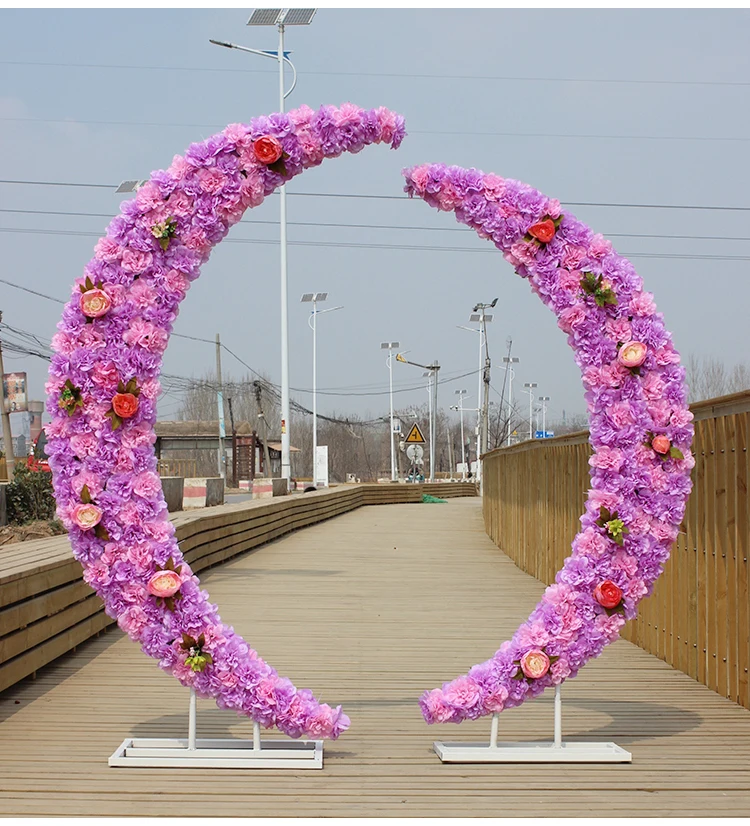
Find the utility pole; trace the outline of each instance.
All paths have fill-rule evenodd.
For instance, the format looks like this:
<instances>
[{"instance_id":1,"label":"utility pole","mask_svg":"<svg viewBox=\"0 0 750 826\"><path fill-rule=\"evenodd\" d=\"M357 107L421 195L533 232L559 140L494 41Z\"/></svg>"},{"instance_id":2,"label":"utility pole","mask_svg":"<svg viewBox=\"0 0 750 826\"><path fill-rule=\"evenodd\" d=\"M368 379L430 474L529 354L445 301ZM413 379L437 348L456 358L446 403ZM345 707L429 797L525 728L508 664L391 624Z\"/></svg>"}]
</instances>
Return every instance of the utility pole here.
<instances>
[{"instance_id":1,"label":"utility pole","mask_svg":"<svg viewBox=\"0 0 750 826\"><path fill-rule=\"evenodd\" d=\"M257 416L262 421L263 427L264 468L263 477L269 477L271 469L269 449L268 446L267 424L263 410L262 404L261 385L260 381L255 380L253 383L258 412ZM252 457L253 464L256 457Z\"/></svg>"},{"instance_id":2,"label":"utility pole","mask_svg":"<svg viewBox=\"0 0 750 826\"><path fill-rule=\"evenodd\" d=\"M436 360L430 365L425 365L407 360L401 353L397 353L396 360L397 361L419 367L431 373L433 377L432 382L432 413L433 417L432 430L435 437L437 436L437 416L438 394L438 379L440 366ZM430 481L434 481L435 438L432 438L430 445Z\"/></svg>"},{"instance_id":3,"label":"utility pole","mask_svg":"<svg viewBox=\"0 0 750 826\"><path fill-rule=\"evenodd\" d=\"M217 398L219 429L219 437L218 460L219 474L226 482L226 473L224 449L225 429L222 376L221 367L221 349L220 336L217 332L216 337L216 359L217 381Z\"/></svg>"},{"instance_id":4,"label":"utility pole","mask_svg":"<svg viewBox=\"0 0 750 826\"><path fill-rule=\"evenodd\" d=\"M9 412L6 405L4 376L5 374L2 353L2 345L0 341L0 395L2 398L2 424L8 480L13 482L15 461L13 448L11 426ZM2 311L0 311L0 325L2 322Z\"/></svg>"},{"instance_id":5,"label":"utility pole","mask_svg":"<svg viewBox=\"0 0 750 826\"><path fill-rule=\"evenodd\" d=\"M488 451L488 429L489 395L491 376L491 362L489 354L486 325L487 321L486 310L496 306L498 299L497 297L490 303L477 303L474 308L474 312L480 314L479 318L480 326L484 340L484 364L482 377L483 381L483 394L481 406L481 419L480 442L477 453L477 476L481 484L482 477L480 456Z\"/></svg>"},{"instance_id":6,"label":"utility pole","mask_svg":"<svg viewBox=\"0 0 750 826\"><path fill-rule=\"evenodd\" d=\"M232 467L232 484L235 489L237 486L237 475L238 471L237 452L237 446L236 431L233 414L232 397L227 397L232 434L232 456L233 460Z\"/></svg>"}]
</instances>

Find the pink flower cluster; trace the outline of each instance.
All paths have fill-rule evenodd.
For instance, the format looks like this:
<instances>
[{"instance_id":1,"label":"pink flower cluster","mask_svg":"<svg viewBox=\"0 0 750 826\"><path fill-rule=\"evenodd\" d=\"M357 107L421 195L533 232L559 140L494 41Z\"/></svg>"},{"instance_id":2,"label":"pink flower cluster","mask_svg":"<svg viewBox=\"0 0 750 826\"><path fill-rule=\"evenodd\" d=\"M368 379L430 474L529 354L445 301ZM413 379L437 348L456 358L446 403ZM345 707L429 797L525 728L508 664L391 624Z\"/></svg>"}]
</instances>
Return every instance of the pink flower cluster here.
<instances>
[{"instance_id":1,"label":"pink flower cluster","mask_svg":"<svg viewBox=\"0 0 750 826\"><path fill-rule=\"evenodd\" d=\"M232 125L174 158L168 170L155 172L132 200L125 202L75 285L53 341L53 356L47 386L47 409L53 421L45 429L59 515L68 529L75 557L83 564L84 578L103 599L107 612L165 670L203 696L215 697L217 704L294 736L337 738L350 724L340 707L331 708L276 673L236 632L225 626L180 552L163 496L153 448L161 360L181 302L211 250L248 208L257 206L281 184L326 159L382 142L397 148L404 136L404 118L386 109L364 110L351 104L314 110L308 107ZM184 639L200 640L201 651L185 652Z\"/></svg>"},{"instance_id":2,"label":"pink flower cluster","mask_svg":"<svg viewBox=\"0 0 750 826\"><path fill-rule=\"evenodd\" d=\"M494 244L556 316L581 370L590 419L591 485L585 511L569 557L529 618L492 658L440 688L425 693L420 702L427 722L459 722L513 707L572 676L617 637L626 620L635 617L639 600L648 595L662 570L679 529L691 487L693 416L687 407L683 368L651 295L646 292L632 265L612 249L612 245L549 198L526 184L476 170L435 164L405 170L406 192L441 210L454 211L457 219Z\"/></svg>"}]
</instances>

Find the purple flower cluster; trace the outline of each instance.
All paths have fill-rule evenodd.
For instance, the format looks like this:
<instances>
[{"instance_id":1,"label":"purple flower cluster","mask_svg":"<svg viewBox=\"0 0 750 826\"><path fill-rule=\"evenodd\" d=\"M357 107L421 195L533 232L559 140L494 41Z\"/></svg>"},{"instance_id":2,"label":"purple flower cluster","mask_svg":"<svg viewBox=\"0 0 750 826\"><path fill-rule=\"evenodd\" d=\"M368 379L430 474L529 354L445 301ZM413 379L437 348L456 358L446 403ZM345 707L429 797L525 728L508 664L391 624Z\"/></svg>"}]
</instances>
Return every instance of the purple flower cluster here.
<instances>
[{"instance_id":1,"label":"purple flower cluster","mask_svg":"<svg viewBox=\"0 0 750 826\"><path fill-rule=\"evenodd\" d=\"M685 374L661 316L630 262L618 255L607 241L541 193L522 183L476 170L435 164L405 170L406 192L439 209L455 212L457 219L493 243L557 317L581 369L590 421L591 487L572 552L528 619L491 659L470 669L469 673L423 695L420 703L426 722L459 722L514 707L573 676L617 637L626 620L634 618L639 601L650 593L676 539L691 487L693 417L686 404ZM614 610L599 603L602 592L619 593L622 601ZM520 665L530 651L541 668L531 676Z\"/></svg>"},{"instance_id":2,"label":"purple flower cluster","mask_svg":"<svg viewBox=\"0 0 750 826\"><path fill-rule=\"evenodd\" d=\"M308 107L228 126L223 132L190 147L183 157L176 156L168 170L155 172L133 200L124 203L75 286L53 340L54 353L47 385L47 410L53 421L45 428L59 516L68 529L75 557L83 564L84 578L104 601L106 611L166 671L201 695L214 697L219 706L250 717L267 727L275 726L290 736L337 738L350 724L342 710L318 703L309 690L299 690L262 660L232 628L225 626L179 550L156 471L154 427L162 358L180 303L212 249L249 207L257 206L282 183L329 158L382 142L397 148L405 135L403 118L384 108L367 111L347 103L338 108L326 105L316 112ZM150 579L170 565L180 573L179 593L166 602L149 593ZM283 151L283 171L263 163L253 147L260 138L277 140Z\"/></svg>"}]
</instances>

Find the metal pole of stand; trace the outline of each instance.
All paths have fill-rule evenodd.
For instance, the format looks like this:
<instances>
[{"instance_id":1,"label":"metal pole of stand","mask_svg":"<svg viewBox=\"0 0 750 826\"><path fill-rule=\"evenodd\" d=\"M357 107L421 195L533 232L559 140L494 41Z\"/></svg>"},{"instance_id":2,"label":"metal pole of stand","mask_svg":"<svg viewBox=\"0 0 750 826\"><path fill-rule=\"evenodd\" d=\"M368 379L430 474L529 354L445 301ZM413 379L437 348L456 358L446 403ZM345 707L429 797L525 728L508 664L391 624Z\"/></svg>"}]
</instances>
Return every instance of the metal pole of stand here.
<instances>
[{"instance_id":1,"label":"metal pole of stand","mask_svg":"<svg viewBox=\"0 0 750 826\"><path fill-rule=\"evenodd\" d=\"M561 748L562 742L562 719L561 696L561 690L559 685L555 686L554 705L554 744L555 748Z\"/></svg>"},{"instance_id":2,"label":"metal pole of stand","mask_svg":"<svg viewBox=\"0 0 750 826\"><path fill-rule=\"evenodd\" d=\"M253 751L261 751L260 729L260 725L257 721L253 721Z\"/></svg>"},{"instance_id":3,"label":"metal pole of stand","mask_svg":"<svg viewBox=\"0 0 750 826\"><path fill-rule=\"evenodd\" d=\"M197 707L196 694L193 688L190 692L189 711L188 747L189 750L194 751L196 748L196 727Z\"/></svg>"},{"instance_id":4,"label":"metal pole of stand","mask_svg":"<svg viewBox=\"0 0 750 826\"><path fill-rule=\"evenodd\" d=\"M492 718L491 725L490 744L490 748L495 749L497 748L498 735L499 719L499 714L495 713Z\"/></svg>"}]
</instances>

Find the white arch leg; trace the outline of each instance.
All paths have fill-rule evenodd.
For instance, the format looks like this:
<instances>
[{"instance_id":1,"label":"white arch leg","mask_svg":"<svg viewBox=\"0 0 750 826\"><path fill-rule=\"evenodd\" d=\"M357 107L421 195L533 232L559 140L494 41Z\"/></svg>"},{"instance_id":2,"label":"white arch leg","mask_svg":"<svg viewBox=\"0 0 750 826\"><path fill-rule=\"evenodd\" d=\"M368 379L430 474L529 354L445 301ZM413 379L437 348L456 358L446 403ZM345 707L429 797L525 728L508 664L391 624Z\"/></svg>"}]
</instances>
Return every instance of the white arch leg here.
<instances>
[{"instance_id":1,"label":"white arch leg","mask_svg":"<svg viewBox=\"0 0 750 826\"><path fill-rule=\"evenodd\" d=\"M486 763L491 762L506 763L546 762L591 763L614 763L631 762L633 755L611 742L562 742L562 707L560 686L555 686L554 702L553 742L498 743L499 713L492 716L489 745L484 742L445 743L440 741L434 742L434 750L443 763Z\"/></svg>"}]
</instances>

